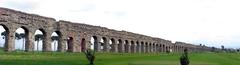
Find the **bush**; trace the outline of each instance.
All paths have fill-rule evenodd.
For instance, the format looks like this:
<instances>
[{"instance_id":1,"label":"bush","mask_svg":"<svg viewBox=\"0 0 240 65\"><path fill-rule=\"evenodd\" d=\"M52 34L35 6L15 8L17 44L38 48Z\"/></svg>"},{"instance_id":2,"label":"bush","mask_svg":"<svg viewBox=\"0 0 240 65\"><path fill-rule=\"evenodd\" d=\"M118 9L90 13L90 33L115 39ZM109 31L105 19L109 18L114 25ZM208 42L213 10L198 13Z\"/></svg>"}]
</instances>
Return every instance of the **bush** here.
<instances>
[{"instance_id":1,"label":"bush","mask_svg":"<svg viewBox=\"0 0 240 65\"><path fill-rule=\"evenodd\" d=\"M180 58L180 61L181 65L189 65L189 62L188 53L187 49L184 49L184 52Z\"/></svg>"}]
</instances>

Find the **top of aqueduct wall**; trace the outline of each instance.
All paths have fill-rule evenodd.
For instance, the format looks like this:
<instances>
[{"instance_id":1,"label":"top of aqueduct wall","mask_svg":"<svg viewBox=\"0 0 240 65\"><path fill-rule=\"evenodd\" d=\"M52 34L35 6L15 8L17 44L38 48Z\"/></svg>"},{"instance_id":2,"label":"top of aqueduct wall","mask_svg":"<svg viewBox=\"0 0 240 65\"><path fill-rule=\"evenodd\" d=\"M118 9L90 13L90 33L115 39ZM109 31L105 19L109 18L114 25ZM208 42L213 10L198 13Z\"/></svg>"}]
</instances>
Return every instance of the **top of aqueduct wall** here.
<instances>
[{"instance_id":1,"label":"top of aqueduct wall","mask_svg":"<svg viewBox=\"0 0 240 65\"><path fill-rule=\"evenodd\" d=\"M169 40L164 39L156 37L153 37L141 34L131 32L125 31L124 30L120 31L112 29L107 28L105 27L97 26L86 24L80 23L76 23L68 21L61 20L57 21L56 20L56 19L49 17L42 16L35 14L30 14L23 12L10 9L6 8L0 7L0 15L11 16L19 17L27 19L31 19L41 21L43 21L55 23L64 23L70 25L76 26L80 26L88 28L104 30L104 31L113 32L119 34L121 34L132 37L136 37L136 36L140 38L144 38L150 40L158 41L162 42L166 42L172 44L178 44L183 45L194 46L196 46L188 43L182 42L178 42L178 41L174 43L173 43Z\"/></svg>"}]
</instances>

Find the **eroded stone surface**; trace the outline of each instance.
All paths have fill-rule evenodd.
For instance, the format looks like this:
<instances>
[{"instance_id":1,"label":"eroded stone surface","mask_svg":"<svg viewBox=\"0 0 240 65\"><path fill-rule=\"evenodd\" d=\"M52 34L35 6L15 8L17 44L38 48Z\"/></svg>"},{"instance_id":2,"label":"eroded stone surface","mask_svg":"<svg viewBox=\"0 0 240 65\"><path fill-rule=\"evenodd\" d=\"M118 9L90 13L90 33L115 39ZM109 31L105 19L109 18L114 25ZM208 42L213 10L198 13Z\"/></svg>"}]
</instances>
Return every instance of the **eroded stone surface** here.
<instances>
[{"instance_id":1,"label":"eroded stone surface","mask_svg":"<svg viewBox=\"0 0 240 65\"><path fill-rule=\"evenodd\" d=\"M45 17L34 14L30 14L5 8L0 8L0 23L7 31L6 41L5 46L5 51L9 52L14 51L14 33L16 29L21 27L21 28L25 29L26 33L27 33L26 40L26 51L33 51L34 47L34 34L36 30L40 30L42 31L44 35L43 44L43 51L52 51L51 48L51 35L53 32L57 32L57 33L60 37L60 39L58 45L58 51L63 52L67 51L72 52L81 52L85 50L86 49L90 48L91 44L90 41L92 36L93 38L94 36L95 41L91 43L94 43L94 49L99 52L112 52L125 53L123 52L132 53L149 53L164 52L168 51L175 52L182 52L184 48L188 48L190 52L195 52L210 51L211 49L210 47L206 47L195 45L190 44L182 42L178 42L172 43L171 41L163 39L139 34L125 31L119 31L111 29L109 29L105 27L95 26L86 24L69 22L70 21L57 21L53 18ZM112 41L112 44L110 44L110 41ZM101 40L102 38L103 42Z\"/></svg>"}]
</instances>

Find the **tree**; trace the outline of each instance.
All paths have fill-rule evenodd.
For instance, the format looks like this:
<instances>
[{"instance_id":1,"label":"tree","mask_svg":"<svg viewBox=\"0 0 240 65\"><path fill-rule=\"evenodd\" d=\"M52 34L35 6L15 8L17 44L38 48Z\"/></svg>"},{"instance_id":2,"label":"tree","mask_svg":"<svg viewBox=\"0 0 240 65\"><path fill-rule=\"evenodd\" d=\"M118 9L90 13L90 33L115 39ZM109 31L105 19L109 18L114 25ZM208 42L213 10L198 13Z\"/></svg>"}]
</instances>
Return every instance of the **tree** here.
<instances>
[{"instance_id":1,"label":"tree","mask_svg":"<svg viewBox=\"0 0 240 65\"><path fill-rule=\"evenodd\" d=\"M15 39L18 40L22 39L22 38L19 33L15 33ZM19 50L21 50L20 48ZM24 50L23 48L22 50ZM24 44L24 43L23 42L23 44ZM24 46L23 47L24 49Z\"/></svg>"},{"instance_id":2,"label":"tree","mask_svg":"<svg viewBox=\"0 0 240 65\"><path fill-rule=\"evenodd\" d=\"M224 50L224 46L223 45L221 46L222 50Z\"/></svg>"},{"instance_id":3,"label":"tree","mask_svg":"<svg viewBox=\"0 0 240 65\"><path fill-rule=\"evenodd\" d=\"M90 65L94 65L95 55L95 51L90 49L88 49L84 51L84 55L85 53L87 60L88 58L89 64Z\"/></svg>"},{"instance_id":4,"label":"tree","mask_svg":"<svg viewBox=\"0 0 240 65\"><path fill-rule=\"evenodd\" d=\"M1 33L2 39L5 39L6 33L6 31L5 31ZM4 47L4 43L0 44L3 46L1 47Z\"/></svg>"},{"instance_id":5,"label":"tree","mask_svg":"<svg viewBox=\"0 0 240 65\"><path fill-rule=\"evenodd\" d=\"M51 38L54 43L54 50L56 50L56 43L59 39L59 37L57 36L52 36Z\"/></svg>"},{"instance_id":6,"label":"tree","mask_svg":"<svg viewBox=\"0 0 240 65\"><path fill-rule=\"evenodd\" d=\"M43 40L43 35L41 34L36 34L35 37L35 41L37 41L37 51L39 51L39 47L38 49L39 45L39 41L42 40Z\"/></svg>"},{"instance_id":7,"label":"tree","mask_svg":"<svg viewBox=\"0 0 240 65\"><path fill-rule=\"evenodd\" d=\"M211 47L211 52L215 52L216 50L216 48L215 47Z\"/></svg>"},{"instance_id":8,"label":"tree","mask_svg":"<svg viewBox=\"0 0 240 65\"><path fill-rule=\"evenodd\" d=\"M3 36L2 40L3 39L4 39L6 35L6 31L5 31L1 33L1 36Z\"/></svg>"},{"instance_id":9,"label":"tree","mask_svg":"<svg viewBox=\"0 0 240 65\"><path fill-rule=\"evenodd\" d=\"M15 39L19 40L20 38L21 40L20 34L16 33L15 34ZM5 31L1 33L1 36L4 36L3 39L5 38L7 33L5 32L7 31Z\"/></svg>"},{"instance_id":10,"label":"tree","mask_svg":"<svg viewBox=\"0 0 240 65\"><path fill-rule=\"evenodd\" d=\"M183 65L189 65L190 62L188 56L188 49L184 49L184 52L180 58L180 64Z\"/></svg>"},{"instance_id":11,"label":"tree","mask_svg":"<svg viewBox=\"0 0 240 65\"><path fill-rule=\"evenodd\" d=\"M25 44L25 33L20 33L19 36L22 40L23 38L23 46L22 46L24 50Z\"/></svg>"},{"instance_id":12,"label":"tree","mask_svg":"<svg viewBox=\"0 0 240 65\"><path fill-rule=\"evenodd\" d=\"M25 34L24 33L20 33L19 35L19 33L15 33L15 39L18 40L22 39L23 38L24 39L25 38ZM1 33L1 37L2 36L4 37L1 39L5 39L7 32L5 31ZM23 43L23 50L24 48L24 41Z\"/></svg>"}]
</instances>

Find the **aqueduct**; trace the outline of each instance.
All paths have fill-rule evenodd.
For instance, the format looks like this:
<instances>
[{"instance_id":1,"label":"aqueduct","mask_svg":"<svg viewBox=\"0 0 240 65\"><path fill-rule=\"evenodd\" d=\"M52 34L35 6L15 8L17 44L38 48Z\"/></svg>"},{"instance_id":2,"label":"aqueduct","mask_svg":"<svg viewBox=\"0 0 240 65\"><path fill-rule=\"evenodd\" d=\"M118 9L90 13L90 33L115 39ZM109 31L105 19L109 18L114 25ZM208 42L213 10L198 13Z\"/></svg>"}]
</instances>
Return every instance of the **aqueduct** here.
<instances>
[{"instance_id":1,"label":"aqueduct","mask_svg":"<svg viewBox=\"0 0 240 65\"><path fill-rule=\"evenodd\" d=\"M51 33L56 32L59 37L58 41L57 50L57 51L62 52L81 52L91 47L98 52L106 52L127 53L143 53L164 52L170 51L175 52L182 52L184 48L188 48L189 50L193 52L204 51L210 51L210 47L195 45L190 44L182 42L177 42L173 43L169 40L162 39L139 34L125 31L119 31L98 26L89 25L87 24L75 23L67 21L57 21L53 18L45 17L33 14L29 14L22 12L5 8L0 8L0 25L2 25L6 31L6 37L4 47L5 51L10 52L15 50L14 48L15 38L15 34L16 29L21 28L23 28L26 33L25 50L26 51L34 51L34 34L36 30L39 30L43 32L43 48L42 46L43 51L52 51L51 47ZM94 40L93 42L90 40Z\"/></svg>"}]
</instances>

